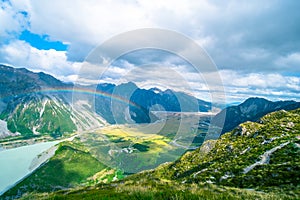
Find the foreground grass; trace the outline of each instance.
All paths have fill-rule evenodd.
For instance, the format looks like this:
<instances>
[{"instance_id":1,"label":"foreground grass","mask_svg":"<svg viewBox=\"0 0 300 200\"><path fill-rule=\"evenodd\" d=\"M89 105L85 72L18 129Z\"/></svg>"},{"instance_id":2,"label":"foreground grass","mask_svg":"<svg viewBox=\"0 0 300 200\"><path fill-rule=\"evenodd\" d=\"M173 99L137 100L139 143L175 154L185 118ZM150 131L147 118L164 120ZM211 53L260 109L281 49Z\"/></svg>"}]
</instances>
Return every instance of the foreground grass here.
<instances>
[{"instance_id":1,"label":"foreground grass","mask_svg":"<svg viewBox=\"0 0 300 200\"><path fill-rule=\"evenodd\" d=\"M36 199L65 200L72 199L82 199L86 200L99 199L106 199L113 200L117 199L144 200L176 200L193 200L206 199L215 200L224 199L228 200L233 199L248 199L246 200L259 199L273 200L280 199L296 199L295 197L273 193L268 193L225 187L221 187L209 184L182 184L171 182L173 183L157 183L147 181L149 182L128 182L106 185L99 185L96 187L85 188L73 190L61 191L53 193L32 194L27 194L22 198L23 200Z\"/></svg>"}]
</instances>

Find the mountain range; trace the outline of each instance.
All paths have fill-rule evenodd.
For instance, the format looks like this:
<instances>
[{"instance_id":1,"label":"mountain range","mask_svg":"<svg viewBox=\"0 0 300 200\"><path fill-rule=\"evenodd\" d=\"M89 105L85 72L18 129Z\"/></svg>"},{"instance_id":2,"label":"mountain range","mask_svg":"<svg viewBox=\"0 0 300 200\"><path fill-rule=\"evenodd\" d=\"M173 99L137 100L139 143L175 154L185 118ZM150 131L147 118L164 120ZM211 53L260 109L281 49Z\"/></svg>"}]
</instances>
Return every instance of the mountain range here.
<instances>
[{"instance_id":1,"label":"mountain range","mask_svg":"<svg viewBox=\"0 0 300 200\"><path fill-rule=\"evenodd\" d=\"M23 68L14 68L0 64L0 113L2 138L11 135L20 135L28 137L41 134L50 134L54 137L58 137L65 133L69 133L101 127L106 124L143 123L155 122L159 118L151 112L154 111L187 112L209 112L212 108L211 103L201 100L182 92L173 91L169 89L162 91L158 88L144 89L138 88L134 83L130 82L117 85L109 83L104 83L93 86L95 89L94 94L87 94L82 100L73 98L72 93L93 88L88 86L78 86L71 83L65 83L43 72L35 73ZM289 110L295 109L300 107L300 102L290 101L282 101L272 102L262 98L249 98L239 105L227 107L212 118L211 124L220 127L222 134L230 131L241 123L248 121L256 121L261 117L268 113L282 109Z\"/></svg>"},{"instance_id":2,"label":"mountain range","mask_svg":"<svg viewBox=\"0 0 300 200\"><path fill-rule=\"evenodd\" d=\"M95 102L96 112L104 118L111 124L118 123L128 123L132 122L139 123L148 123L153 122L158 119L149 111L159 111L182 112L207 112L211 110L211 103L198 99L182 92L173 91L169 89L162 91L156 88L152 88L148 90L139 88L132 82L129 82L118 85L110 84L99 84L97 87L97 92L109 94L109 97L97 96ZM115 100L114 96L116 96L123 99L123 101ZM128 113L124 112L128 108ZM123 113L119 111L123 109Z\"/></svg>"},{"instance_id":3,"label":"mountain range","mask_svg":"<svg viewBox=\"0 0 300 200\"><path fill-rule=\"evenodd\" d=\"M75 106L71 106L71 90L72 84L64 83L49 75L41 72L37 73L32 72L24 68L19 69L1 65L0 68L0 85L1 89L0 98L0 118L10 133L5 135L15 134L27 137L31 137L37 135L49 134L54 137L58 137L65 133L72 133L78 130L83 130L89 128L102 126L105 121L99 116L86 109L87 106L76 102Z\"/></svg>"},{"instance_id":4,"label":"mountain range","mask_svg":"<svg viewBox=\"0 0 300 200\"><path fill-rule=\"evenodd\" d=\"M249 121L255 122L265 115L272 112L284 109L285 110L292 110L300 108L300 102L292 101L278 101L274 102L267 100L263 98L251 97L253 98L249 98L240 104L236 106L230 106L224 109L215 116L212 119L211 123L222 128L221 134L225 133L232 130L240 124ZM220 124L220 121L225 123Z\"/></svg>"},{"instance_id":5,"label":"mountain range","mask_svg":"<svg viewBox=\"0 0 300 200\"><path fill-rule=\"evenodd\" d=\"M179 143L183 135L177 137L171 122L178 122L178 112L206 112L211 110L212 104L183 93L168 89L164 91L157 88L143 89L131 82L118 85L105 83L94 86L81 86L65 83L45 73L35 73L23 68L19 69L0 64L0 120L0 137L18 136L24 139L40 135L46 135L55 138L75 132L86 133L72 137L72 140L62 142L58 145L54 156L44 163L35 171L1 196L6 199L20 197L27 199L92 199L96 198L125 199L163 199L167 196L171 199L261 199L287 199L299 197L300 135L300 103L295 101L280 101L274 102L261 98L250 98L238 105L227 107L213 117L199 122L198 130L194 130L195 124L191 124L190 131L193 135L185 135L196 138L202 122L207 126L218 127L222 134L216 138L211 137L198 143L198 148L187 148ZM131 175L119 169L104 164L103 155L115 155L119 158L129 155L126 161L142 168L141 163L150 163L166 159L163 150L167 149L171 153L167 156L174 156L181 147L184 151L182 156L174 162L167 162L154 169L144 171ZM139 130L132 123L151 123L155 128L164 122L152 111L167 111L176 113L167 117L169 121L163 126L164 133L148 132L150 125ZM92 129L106 126L98 132ZM193 122L188 120L194 116L187 115L187 122ZM74 97L73 92L82 94ZM96 152L101 146L102 153ZM94 93L83 91L91 91L95 88ZM205 136L205 132L199 132ZM107 143L108 139L113 143Z\"/></svg>"},{"instance_id":6,"label":"mountain range","mask_svg":"<svg viewBox=\"0 0 300 200\"><path fill-rule=\"evenodd\" d=\"M11 135L19 135L27 137L43 134L49 134L54 137L58 137L64 134L101 127L105 124L142 123L155 122L158 118L150 111L195 112L201 111L204 112L211 110L211 103L196 98L181 92L172 91L170 89L163 91L153 88L148 90L139 88L132 82L116 85L108 83L97 85L94 93L89 94L83 93L80 98L74 99L71 94L89 90L94 86L84 86L65 83L57 79L52 76L41 72L37 73L32 72L24 68L14 68L0 64L0 116L3 126L7 126L7 131L4 127L0 128L10 133L1 134L0 137L5 137Z\"/></svg>"}]
</instances>

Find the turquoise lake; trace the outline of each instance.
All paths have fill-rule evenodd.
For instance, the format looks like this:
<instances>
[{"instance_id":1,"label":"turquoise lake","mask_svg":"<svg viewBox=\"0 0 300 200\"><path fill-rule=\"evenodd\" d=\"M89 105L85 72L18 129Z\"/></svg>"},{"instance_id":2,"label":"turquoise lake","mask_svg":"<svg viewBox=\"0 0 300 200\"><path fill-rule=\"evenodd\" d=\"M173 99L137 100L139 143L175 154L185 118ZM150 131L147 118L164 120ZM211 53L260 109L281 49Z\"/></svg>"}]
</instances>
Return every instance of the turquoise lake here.
<instances>
[{"instance_id":1,"label":"turquoise lake","mask_svg":"<svg viewBox=\"0 0 300 200\"><path fill-rule=\"evenodd\" d=\"M33 160L37 158L38 155L52 147L61 141L53 141L51 142L38 143L32 145L24 146L12 149L4 150L0 150L0 195L8 189L27 175L34 171L29 169L31 165Z\"/></svg>"}]
</instances>

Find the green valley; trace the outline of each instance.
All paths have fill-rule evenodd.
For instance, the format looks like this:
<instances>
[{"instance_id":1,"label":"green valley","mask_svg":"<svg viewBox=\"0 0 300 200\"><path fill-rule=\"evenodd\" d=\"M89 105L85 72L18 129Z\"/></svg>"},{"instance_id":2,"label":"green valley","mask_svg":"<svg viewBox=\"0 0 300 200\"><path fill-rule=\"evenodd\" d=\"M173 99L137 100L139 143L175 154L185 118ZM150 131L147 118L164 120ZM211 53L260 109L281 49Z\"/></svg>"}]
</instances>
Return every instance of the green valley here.
<instances>
[{"instance_id":1,"label":"green valley","mask_svg":"<svg viewBox=\"0 0 300 200\"><path fill-rule=\"evenodd\" d=\"M41 166L28 177L11 189L5 195L16 198L25 193L32 192L46 192L69 188L81 186L85 186L101 182L109 182L123 177L122 172L109 168L100 162L91 155L84 146L75 140L71 142L69 141L60 143L53 157L46 163Z\"/></svg>"},{"instance_id":2,"label":"green valley","mask_svg":"<svg viewBox=\"0 0 300 200\"><path fill-rule=\"evenodd\" d=\"M26 188L25 195L21 198L26 199L36 198L41 199L92 199L96 198L109 199L166 199L209 199L297 199L300 195L299 191L300 141L300 109L290 111L278 111L264 116L257 122L246 122L230 132L223 135L217 140L208 140L199 148L193 151L189 151L180 158L174 162L167 162L155 168L131 175L123 175L122 171L108 167L99 161L104 154L95 154L99 147L104 135L121 148L125 148L124 145L128 145L140 153L140 163L147 162L152 163L147 158L155 158L154 154L160 154L163 147L170 147L170 138L158 134L138 132L142 130L132 126L117 126L107 127L88 135L79 136L72 142L67 142L60 144L59 149L51 159L30 176L8 192L4 196L16 195L22 188ZM64 190L52 193L50 191L64 189ZM151 147L151 143L157 144ZM147 153L152 156L147 157ZM94 145L85 145L89 143Z\"/></svg>"}]
</instances>

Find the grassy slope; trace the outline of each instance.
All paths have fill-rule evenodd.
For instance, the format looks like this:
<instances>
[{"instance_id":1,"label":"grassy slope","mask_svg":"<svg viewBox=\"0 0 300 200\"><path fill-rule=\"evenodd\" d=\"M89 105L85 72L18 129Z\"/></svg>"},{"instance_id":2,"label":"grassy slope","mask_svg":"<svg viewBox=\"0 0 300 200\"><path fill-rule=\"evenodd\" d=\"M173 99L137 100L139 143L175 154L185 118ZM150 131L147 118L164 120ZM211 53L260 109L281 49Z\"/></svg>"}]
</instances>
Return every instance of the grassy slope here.
<instances>
[{"instance_id":1,"label":"grassy slope","mask_svg":"<svg viewBox=\"0 0 300 200\"><path fill-rule=\"evenodd\" d=\"M23 200L40 199L47 199L58 200L62 199L67 200L81 199L88 200L99 199L116 200L120 199L127 200L177 200L199 200L203 199L216 200L224 199L229 200L243 199L252 200L262 199L271 200L279 200L290 199L290 197L284 194L265 193L253 191L249 191L235 188L223 187L219 187L209 184L179 184L175 182L171 183L162 183L140 180L142 181L133 183L129 181L121 184L99 185L97 187L76 189L78 190L61 191L53 193L28 194L22 198Z\"/></svg>"},{"instance_id":2,"label":"grassy slope","mask_svg":"<svg viewBox=\"0 0 300 200\"><path fill-rule=\"evenodd\" d=\"M248 122L243 124L238 128L224 135L217 141L208 141L200 148L193 152L189 152L176 162L168 164L153 171L145 172L144 176L152 178L163 178L169 180L175 180L188 183L211 182L215 184L243 188L251 188L269 191L275 190L289 193L293 195L300 195L300 150L299 146L300 142L300 109L289 112L281 111L269 114L261 119L260 123L256 123ZM249 166L262 159L261 155L267 151L288 142L288 144L272 153L267 163L255 167L247 173L244 173L244 169Z\"/></svg>"},{"instance_id":3,"label":"grassy slope","mask_svg":"<svg viewBox=\"0 0 300 200\"><path fill-rule=\"evenodd\" d=\"M160 166L156 170L145 171L141 173L130 176L119 182L104 185L100 184L95 187L85 188L74 190L62 191L54 193L32 194L28 194L24 199L110 199L299 199L299 168L300 164L299 160L300 120L300 109L289 112L281 111L267 115L261 119L260 123L246 123L242 124L240 129L235 130L222 136L220 140L216 141L208 141L200 148L195 151L187 153L180 159L173 163L167 163ZM244 169L259 160L265 152L289 141L287 145L277 150L272 153L268 164L259 165L255 167L247 173L243 173ZM252 190L233 188L228 186L252 188L259 190L264 190L264 192L260 192ZM232 176L227 178L221 177L225 175ZM203 183L205 182L214 182L214 184Z\"/></svg>"},{"instance_id":4,"label":"grassy slope","mask_svg":"<svg viewBox=\"0 0 300 200\"><path fill-rule=\"evenodd\" d=\"M22 136L29 137L35 136L33 130L36 129L36 131L42 134L50 134L53 138L58 137L65 133L71 133L76 130L76 126L72 121L70 117L72 115L70 110L64 103L57 100L51 100L46 98L42 100L38 97L34 97L25 103L20 103L12 110L8 110L1 113L0 118L7 121L7 125L8 129L12 132L19 132ZM45 104L44 110L42 111L43 108L42 101L47 101ZM41 112L43 114L40 116Z\"/></svg>"},{"instance_id":5,"label":"grassy slope","mask_svg":"<svg viewBox=\"0 0 300 200\"><path fill-rule=\"evenodd\" d=\"M65 142L60 144L54 156L45 164L35 171L32 175L25 179L16 186L10 190L5 193L5 196L14 196L28 192L47 192L67 188L78 186L81 184L85 184L89 181L87 179L95 174L100 171L107 168L106 166L101 163L96 159L89 154L83 147L77 144L68 142Z\"/></svg>"}]
</instances>

